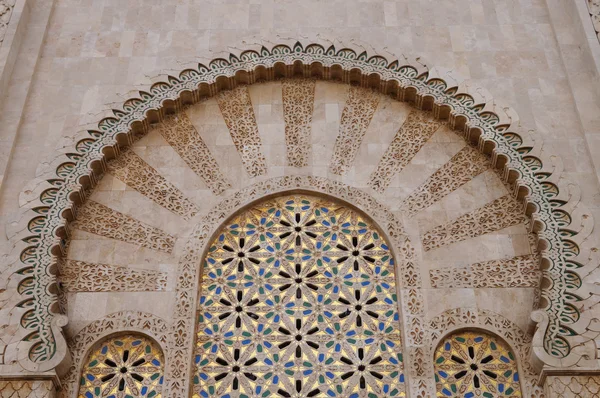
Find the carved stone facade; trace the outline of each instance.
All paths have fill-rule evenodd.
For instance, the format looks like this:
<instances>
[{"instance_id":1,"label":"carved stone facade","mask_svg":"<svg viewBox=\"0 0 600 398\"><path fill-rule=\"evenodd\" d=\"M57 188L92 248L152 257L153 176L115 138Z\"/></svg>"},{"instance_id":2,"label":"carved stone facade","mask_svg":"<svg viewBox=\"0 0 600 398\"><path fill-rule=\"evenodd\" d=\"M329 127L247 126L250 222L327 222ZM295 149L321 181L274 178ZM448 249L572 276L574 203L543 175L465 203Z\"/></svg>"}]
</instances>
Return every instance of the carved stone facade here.
<instances>
[{"instance_id":1,"label":"carved stone facade","mask_svg":"<svg viewBox=\"0 0 600 398\"><path fill-rule=\"evenodd\" d=\"M21 381L15 380L13 381L4 381L0 382L0 397L5 398L55 398L55 392L54 383L51 381Z\"/></svg>"},{"instance_id":2,"label":"carved stone facade","mask_svg":"<svg viewBox=\"0 0 600 398\"><path fill-rule=\"evenodd\" d=\"M377 109L391 107L394 101L370 90L346 87L341 91L335 83L295 80L288 84L315 86L307 93L316 105L301 107L297 112L313 112L312 123L329 137L330 167L355 176L351 186L316 174L278 176L277 165L288 161L296 141L267 134L253 144L251 151L270 154L263 158L243 155L252 136L281 127L280 134L291 134L290 124L296 121L305 127L309 116L269 118L253 109L285 109L274 105L294 101L277 96L296 96L297 92L285 89L287 81L244 87L185 109L182 117L168 117L144 137L138 136L131 146L106 164L106 183L77 209L76 221L71 224L71 241L61 268L60 281L65 291L67 313L76 326L89 320L77 314L89 313L88 294L95 308L104 307L122 311L131 307L101 294L152 295L163 291L165 303L143 304L135 309L163 317L168 332L164 338L165 361L163 395L184 396L190 393L190 380L195 380L195 395L225 394L233 379L223 384L219 378L227 368L236 375L235 365L247 369L254 378L257 369L250 362L259 360L232 340L232 352L213 355L227 365L204 365L196 370L187 366L194 353L197 291L202 288L199 268L210 238L228 218L247 205L271 194L300 190L328 195L358 207L377 222L390 241L400 282L398 293L402 316L397 334L404 333L407 339L393 343L402 349L398 354L408 371L401 373L401 389L396 376L384 376L396 381L386 385L398 394L426 395L436 390L430 360L433 336L446 330L427 320L441 310L455 308L451 299L434 304L439 291L459 297L467 289L475 294L481 289L496 288L473 310L473 319L450 321L483 328L489 325L483 317L493 300L509 300L515 288L527 305L517 312L507 306L503 316L513 316L513 330L526 329L529 312L537 305L540 276L536 238L522 204L487 157L455 135L443 121L433 121L430 112L408 108L396 110L401 117L386 126ZM267 239L254 242L244 239L224 245L232 250L257 250L264 255L246 254L260 264L316 256L327 264L341 246L322 250ZM379 156L401 165L387 170L385 188L376 200L361 188L373 182L373 176L383 173L382 162L365 163L362 152L380 140L378 129L390 131L389 146L378 149ZM232 148L242 152L237 162L220 169L221 161L191 162L194 157L224 151L217 143L229 138ZM228 314L216 306L237 302L242 311L252 298L239 297L200 299L203 318ZM340 127L319 113L319 95L330 95L337 106ZM415 160L421 151L448 159L435 168L421 167ZM209 173L223 181L235 181L237 192L227 188L219 195L203 176ZM401 179L406 176L417 182L405 201L397 202L394 189L405 186ZM210 137L211 126L220 125L205 116L208 109L219 110L225 129L216 127L217 137ZM179 143L202 130L200 153L192 152L199 146L187 146L184 152ZM224 199L207 208L193 186ZM251 379L239 378L234 389L249 394L257 388ZM532 341L528 335L519 356L520 363L529 363ZM323 148L309 145L301 157L317 165L323 159L310 153ZM245 182L229 173L253 175L258 170L270 178ZM329 393L347 394L357 383L333 379L332 385L347 386ZM401 132L410 130L422 139L407 152L402 142L413 140ZM304 330L302 317L296 317L297 326L289 325L284 330ZM262 232L260 223L269 221L256 213L252 222ZM303 383L299 388L306 393L315 392L316 385ZM257 285L276 284L274 277L261 277ZM462 208L452 208L455 198L468 200ZM454 153L447 154L445 145L435 145L440 140L451 144ZM360 252L363 248L358 240L346 244ZM485 253L465 249L480 245L488 247ZM293 391L288 382L272 391ZM366 112L368 121L357 126L345 120L363 120ZM39 223L35 217L28 229L35 232ZM320 341L325 344L326 327L322 325ZM287 206L281 199L270 211ZM471 197L466 187L477 190L477 198ZM499 314L484 316L498 323ZM522 387L526 391L533 391L533 382ZM167 163L164 157L169 150L174 154ZM282 142L288 147L278 149L277 142ZM255 159L266 166L256 168ZM203 182L196 185L191 175ZM397 215L388 208L400 208ZM352 373L350 362L344 365ZM193 171L181 173L182 167ZM247 330L252 336L260 332Z\"/></svg>"},{"instance_id":3,"label":"carved stone facade","mask_svg":"<svg viewBox=\"0 0 600 398\"><path fill-rule=\"evenodd\" d=\"M470 3L402 6L377 0L365 7L352 0L334 10L324 3L304 21L295 4L212 4L207 9L171 1L146 6L95 4L87 0L21 0L9 4L22 28L12 21L9 45L16 70L0 114L11 133L2 135L10 165L3 177L0 204L7 239L1 240L0 302L0 396L95 396L110 390L121 395L177 397L234 395L337 396L398 396L425 397L478 394L533 397L598 395L598 249L598 234L594 227L599 185L594 163L594 102L568 66L575 59L563 47L580 39L565 38L551 1L516 2L508 9L498 0L480 7ZM474 82L478 81L511 98L520 115ZM354 33L368 26L366 36L382 50L358 41ZM419 54L428 52L444 69L430 66ZM197 27L210 20L203 40ZM468 73L475 81L460 80L458 71ZM43 132L54 141L38 144ZM251 34L250 25L265 27Z\"/></svg>"},{"instance_id":4,"label":"carved stone facade","mask_svg":"<svg viewBox=\"0 0 600 398\"><path fill-rule=\"evenodd\" d=\"M0 45L3 43L6 32L8 28L8 25L11 19L12 14L16 0L4 0L0 2Z\"/></svg>"},{"instance_id":5,"label":"carved stone facade","mask_svg":"<svg viewBox=\"0 0 600 398\"><path fill-rule=\"evenodd\" d=\"M596 0L586 0L593 26L596 33L596 34L600 34L600 3ZM600 41L600 36L598 38Z\"/></svg>"},{"instance_id":6,"label":"carved stone facade","mask_svg":"<svg viewBox=\"0 0 600 398\"><path fill-rule=\"evenodd\" d=\"M146 305L139 309L167 319L164 347L166 365L163 392L168 396L187 396L192 379L196 395L224 394L234 379L223 383L220 377L227 368L236 375L235 366L246 369L255 378L261 368L251 362L259 360L246 350L242 337L232 340L231 352L221 352L221 348L208 356L229 365L204 363L204 351L194 347L197 291L204 288L217 292L219 285L198 285L199 281L220 280L229 288L239 283L229 279L227 268L215 268L213 276L210 264L204 265L207 274L200 278L200 264L210 239L230 217L245 206L273 194L302 190L346 201L374 219L388 237L400 283L398 293L401 314L399 331L389 333L403 333L407 339L393 343L400 347L406 372L393 383L388 386L398 394L427 395L436 391L431 361L432 335L443 334L448 326L441 328L427 320L446 307L449 324L462 323L469 326L487 327L490 320L504 322L501 314L483 315L491 303L483 299L481 308L472 307L473 319L461 320L461 312L453 314L454 303L449 299L433 305L440 291L459 296L466 289L476 294L479 289L496 288L485 293L493 300L509 300L515 289L527 305L517 312L506 307L504 316L513 316L512 330L526 328L528 315L537 302L540 274L535 234L520 202L510 192L488 157L467 144L442 121L432 121L430 113L405 106L395 111L401 116L389 125L384 123L376 107L393 107L394 101L372 91L343 87L332 83L297 80L253 85L185 109L182 117L170 116L136 142L115 161L108 162L106 179L113 178L78 209L77 221L72 224L72 238L60 278L67 293L68 313L75 324L80 324L79 315L90 305L79 299L95 293L94 305L110 307L111 298L98 296L102 293L117 292L132 294L162 292L171 298L163 305ZM329 136L330 165L338 163L336 155L344 145L352 155L341 162L346 173L359 176L349 185L318 175L277 175L277 165L287 163L297 141L265 134L252 150L271 154L265 158L266 180L241 181L230 173L242 174L254 172L242 155L237 162L220 169L221 161L209 161L201 168L189 159L206 154L223 152L217 143L229 138L236 152L241 148L232 137L239 133L226 118L238 118L224 111L223 101L245 104L245 114L257 112L261 117L249 117L253 125L243 139L280 127L279 135L301 131L290 126L295 120L304 127L309 119L320 132ZM239 240L223 243L228 251L253 250L244 256L266 266L299 258L318 257L325 268L341 249L340 245L333 247L299 246L288 239L252 238L244 231ZM236 291L240 293L243 286L249 286L247 297L217 295L199 299L203 319L229 314L219 307L238 302L242 312L252 299L253 286L278 285L265 267L265 276L246 274ZM390 170L385 189L376 200L364 188L381 169L381 162L365 163L362 152L381 139L374 131L389 130L389 146L380 148L376 153L401 165ZM284 88L289 84L315 86L306 92L315 104L303 105L296 112L314 113L300 117L268 117L251 109L284 109L275 105L291 103L298 92ZM231 181L238 190L224 189L221 200L207 209L194 189L195 182L183 176L197 176L203 190L213 196L217 194L202 175L222 176L221 181ZM229 221L232 234L241 225L251 225L260 234L271 234L268 219L251 209L252 221ZM353 125L344 126L344 118L360 118L366 105L356 105L361 92L369 96L369 121L353 133L347 132ZM423 138L415 148L406 152L398 135L407 128ZM405 186L398 178L409 177L417 182L405 201L397 202L394 189ZM287 325L276 332L283 340L277 343L270 337L270 344L285 345L285 331L291 333L297 327L311 339L301 317L296 317L297 325ZM201 131L204 144L197 155L189 145L184 152L178 143ZM447 160L434 168L422 167L415 160L422 151ZM323 95L331 96L324 105L340 109L338 125L321 112ZM235 389L248 394L260 387L249 378L239 376ZM323 159L311 152L322 150L319 145L305 147L302 159L319 164ZM331 385L347 386L338 391L333 386L330 393L348 395L355 384L333 378ZM519 354L519 363L529 363L531 339L528 335ZM204 116L209 108L220 112L224 119L220 124ZM376 252L357 241L345 243L359 252L364 249L374 257ZM201 209L200 215L175 210L189 208L176 203L189 203ZM280 199L267 212L293 206ZM314 383L303 383L299 388L306 393L316 391ZM350 141L339 137L357 133L359 142L348 146ZM468 201L459 210L452 207L456 197ZM177 164L173 156L166 164L163 155L168 151L181 158ZM462 249L485 244L487 253ZM327 327L321 325L321 336L315 340L324 345ZM273 391L292 391L292 385L286 382ZM187 366L191 357L199 358L198 368ZM189 167L194 173L176 174L183 167ZM467 186L478 191L477 199L470 196ZM160 218L147 217L161 208ZM162 264L171 264L177 271L168 271ZM335 267L331 266L331 281L336 280ZM285 349L280 360L291 361ZM532 383L522 386L525 391L533 391ZM240 328L244 328L246 318L239 316ZM349 375L353 368L348 364L341 364L346 370ZM286 226L278 226L277 234L284 234ZM359 117L349 115L355 107L360 113ZM249 335L260 335L260 331L247 329ZM216 137L210 136L211 126L218 132ZM211 262L217 254L208 249ZM511 335L503 328L501 339ZM445 147L450 144L454 151L448 154ZM122 195L123 183L130 197ZM280 157L272 157L273 151L279 151ZM278 150L277 142L287 146ZM290 226L299 222L290 218ZM449 221L436 226L443 218ZM366 337L359 334L357 342ZM392 208L401 209L394 215ZM219 330L227 325L218 323ZM449 255L452 262L443 261ZM448 142L437 146L437 141Z\"/></svg>"},{"instance_id":7,"label":"carved stone facade","mask_svg":"<svg viewBox=\"0 0 600 398\"><path fill-rule=\"evenodd\" d=\"M566 398L600 397L600 380L597 376L585 375L580 376L554 376L549 377L546 383L547 387L547 393L549 397Z\"/></svg>"}]
</instances>

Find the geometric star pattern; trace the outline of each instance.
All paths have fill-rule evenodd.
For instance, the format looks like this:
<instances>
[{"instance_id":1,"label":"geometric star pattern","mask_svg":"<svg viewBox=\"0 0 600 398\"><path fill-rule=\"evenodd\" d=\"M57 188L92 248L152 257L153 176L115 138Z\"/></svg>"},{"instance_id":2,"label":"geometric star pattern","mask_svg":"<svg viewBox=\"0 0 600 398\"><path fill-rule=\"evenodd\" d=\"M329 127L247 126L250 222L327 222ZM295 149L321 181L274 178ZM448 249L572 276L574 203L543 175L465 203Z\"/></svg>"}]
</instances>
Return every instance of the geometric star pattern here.
<instances>
[{"instance_id":1,"label":"geometric star pattern","mask_svg":"<svg viewBox=\"0 0 600 398\"><path fill-rule=\"evenodd\" d=\"M374 225L358 212L338 202L308 195L299 194L269 199L251 207L232 219L218 234L210 246L203 265L202 291L197 318L194 388L194 397L389 397L405 397L400 328L393 259L388 243Z\"/></svg>"},{"instance_id":2,"label":"geometric star pattern","mask_svg":"<svg viewBox=\"0 0 600 398\"><path fill-rule=\"evenodd\" d=\"M159 346L149 339L139 335L120 335L115 337L104 340L91 351L85 363L80 381L79 398L93 398L97 397L110 398L160 398L163 384L163 355Z\"/></svg>"},{"instance_id":3,"label":"geometric star pattern","mask_svg":"<svg viewBox=\"0 0 600 398\"><path fill-rule=\"evenodd\" d=\"M444 339L437 348L434 358L435 376L437 387L437 397L462 397L467 398L482 397L491 398L504 396L509 397L521 397L517 364L514 356L507 344L500 339L490 334L476 331L464 331L452 335Z\"/></svg>"}]
</instances>

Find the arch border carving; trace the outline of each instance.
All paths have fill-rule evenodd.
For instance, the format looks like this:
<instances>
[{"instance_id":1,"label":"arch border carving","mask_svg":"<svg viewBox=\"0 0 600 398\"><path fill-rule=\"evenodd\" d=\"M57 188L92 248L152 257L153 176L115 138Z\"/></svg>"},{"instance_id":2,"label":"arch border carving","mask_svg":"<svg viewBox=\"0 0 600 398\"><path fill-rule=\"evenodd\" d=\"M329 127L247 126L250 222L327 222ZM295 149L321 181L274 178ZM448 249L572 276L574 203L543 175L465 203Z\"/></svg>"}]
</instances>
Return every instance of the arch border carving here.
<instances>
[{"instance_id":1,"label":"arch border carving","mask_svg":"<svg viewBox=\"0 0 600 398\"><path fill-rule=\"evenodd\" d=\"M178 76L168 76L134 98L129 99L109 117L102 119L95 128L83 132L74 145L53 161L52 170L30 183L28 191L21 199L27 209L7 232L14 245L10 263L2 277L4 285L21 293L2 297L4 308L11 308L10 323L18 326L12 341L7 342L21 366L29 370L50 370L63 360L64 339L58 326L66 321L58 308L57 259L64 253L69 234L69 222L75 218L79 205L83 203L106 169L106 161L119 155L122 148L147 131L151 123L160 121L168 114L236 85L293 76L313 77L370 87L399 100L412 103L419 109L432 110L436 118L448 119L449 125L489 156L522 203L524 211L532 217L533 230L538 233L544 280L542 292L543 328L538 327L535 352L544 362L557 366L578 363L584 352L571 349L581 341L577 335L583 333L592 320L579 314L600 300L590 296L600 293L600 287L581 281L595 267L583 242L592 230L592 218L579 203L577 189L560 179L561 163L556 159L547 159L536 137L519 126L517 114L511 108L502 106L483 90L457 81L451 73L435 68L429 69L418 62L388 61L385 57L347 48L290 42L267 48L252 49L182 71Z\"/></svg>"},{"instance_id":2,"label":"arch border carving","mask_svg":"<svg viewBox=\"0 0 600 398\"><path fill-rule=\"evenodd\" d=\"M78 386L77 380L80 376L83 363L83 359L87 356L91 348L99 341L110 335L117 333L136 332L146 335L156 341L161 347L167 359L166 350L165 350L168 337L169 328L167 322L161 318L151 314L137 311L119 311L121 312L112 313L99 320L94 321L87 325L74 336L69 345L72 363L68 370L61 379L63 390L62 394L66 398L73 398L77 392L71 389Z\"/></svg>"}]
</instances>

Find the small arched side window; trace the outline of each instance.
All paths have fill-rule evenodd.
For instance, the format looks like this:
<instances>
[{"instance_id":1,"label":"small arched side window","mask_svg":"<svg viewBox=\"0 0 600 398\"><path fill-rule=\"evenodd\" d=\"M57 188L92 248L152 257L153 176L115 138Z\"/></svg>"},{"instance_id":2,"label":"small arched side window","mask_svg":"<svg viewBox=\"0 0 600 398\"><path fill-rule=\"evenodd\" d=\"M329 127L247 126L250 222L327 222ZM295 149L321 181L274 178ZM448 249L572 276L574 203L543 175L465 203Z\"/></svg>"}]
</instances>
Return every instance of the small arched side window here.
<instances>
[{"instance_id":1,"label":"small arched side window","mask_svg":"<svg viewBox=\"0 0 600 398\"><path fill-rule=\"evenodd\" d=\"M95 344L83 363L78 398L93 398L97 397L110 398L126 398L131 397L160 398L162 389L164 365L164 357L161 348L152 340L140 334L127 334L109 337Z\"/></svg>"},{"instance_id":2,"label":"small arched side window","mask_svg":"<svg viewBox=\"0 0 600 398\"><path fill-rule=\"evenodd\" d=\"M504 396L509 397L522 397L521 393L518 370L516 359L509 346L500 338L488 333L477 331L460 331L448 336L440 342L435 352L434 361L437 397L462 397L467 398L482 397L491 398Z\"/></svg>"}]
</instances>

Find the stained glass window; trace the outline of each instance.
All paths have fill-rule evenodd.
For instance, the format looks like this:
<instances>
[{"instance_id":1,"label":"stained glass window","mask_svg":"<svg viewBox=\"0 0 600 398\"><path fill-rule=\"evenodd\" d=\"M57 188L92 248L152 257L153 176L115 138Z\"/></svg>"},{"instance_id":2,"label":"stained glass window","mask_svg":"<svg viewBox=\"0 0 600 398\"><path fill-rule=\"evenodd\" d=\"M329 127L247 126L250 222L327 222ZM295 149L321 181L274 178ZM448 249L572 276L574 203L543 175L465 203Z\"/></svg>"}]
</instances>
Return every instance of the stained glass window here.
<instances>
[{"instance_id":1,"label":"stained glass window","mask_svg":"<svg viewBox=\"0 0 600 398\"><path fill-rule=\"evenodd\" d=\"M515 357L506 343L497 337L486 333L474 331L465 331L451 335L442 341L435 352L435 376L437 387L437 397L482 397L491 398L503 396L510 397L521 397L518 369Z\"/></svg>"},{"instance_id":2,"label":"stained glass window","mask_svg":"<svg viewBox=\"0 0 600 398\"><path fill-rule=\"evenodd\" d=\"M143 336L130 334L132 335L121 335L103 340L91 350L83 366L79 392L79 398L93 398L97 397L110 398L160 398L163 380L163 353L159 346L151 340Z\"/></svg>"},{"instance_id":3,"label":"stained glass window","mask_svg":"<svg viewBox=\"0 0 600 398\"><path fill-rule=\"evenodd\" d=\"M387 242L372 223L356 211L334 201L303 195L273 198L250 208L229 222L212 242L205 260L198 318L194 386L194 397L264 397L271 396L294 397L404 397L400 330L394 271L394 261Z\"/></svg>"}]
</instances>

